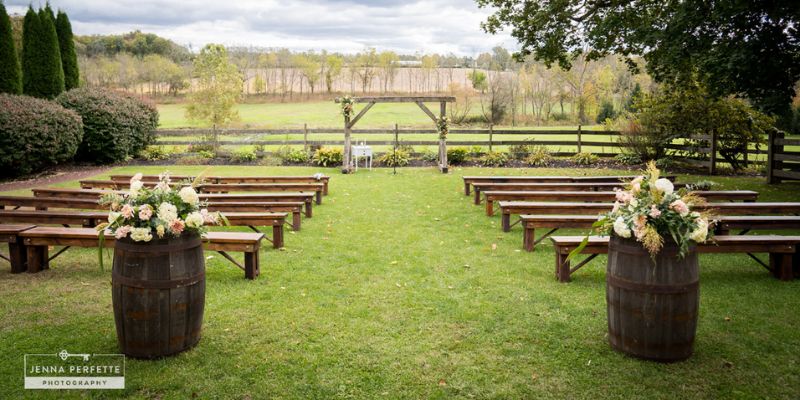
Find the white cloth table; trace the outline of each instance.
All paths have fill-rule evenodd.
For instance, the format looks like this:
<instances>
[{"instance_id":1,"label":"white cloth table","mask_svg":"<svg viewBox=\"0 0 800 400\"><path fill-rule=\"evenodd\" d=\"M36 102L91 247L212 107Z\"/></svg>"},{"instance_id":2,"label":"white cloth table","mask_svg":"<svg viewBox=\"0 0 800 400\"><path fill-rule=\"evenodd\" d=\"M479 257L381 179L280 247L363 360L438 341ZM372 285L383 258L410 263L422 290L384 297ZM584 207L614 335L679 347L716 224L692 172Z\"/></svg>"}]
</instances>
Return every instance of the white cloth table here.
<instances>
[{"instance_id":1,"label":"white cloth table","mask_svg":"<svg viewBox=\"0 0 800 400\"><path fill-rule=\"evenodd\" d=\"M365 145L355 145L351 147L353 161L356 172L358 169L358 162L359 158L364 158L366 168L367 166L370 171L371 170L373 157L372 147Z\"/></svg>"}]
</instances>

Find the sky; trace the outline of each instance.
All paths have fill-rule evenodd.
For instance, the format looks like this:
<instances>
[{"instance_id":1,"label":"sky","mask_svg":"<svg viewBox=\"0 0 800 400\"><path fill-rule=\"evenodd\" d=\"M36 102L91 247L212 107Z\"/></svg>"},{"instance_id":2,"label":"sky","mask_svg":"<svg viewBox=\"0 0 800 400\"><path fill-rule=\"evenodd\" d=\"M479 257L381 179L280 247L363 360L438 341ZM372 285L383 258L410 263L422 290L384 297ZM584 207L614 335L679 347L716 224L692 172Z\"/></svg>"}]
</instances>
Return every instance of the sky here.
<instances>
[{"instance_id":1,"label":"sky","mask_svg":"<svg viewBox=\"0 0 800 400\"><path fill-rule=\"evenodd\" d=\"M473 0L315 0L305 1L249 0L214 1L210 0L50 0L53 9L63 9L69 16L76 35L102 34L118 34L138 30L159 35L196 50L208 43L220 43L230 46L251 46L269 48L287 48L298 51L316 49L347 53L359 52L368 47L374 47L379 50L390 50L403 54L426 53L454 53L461 56L474 56L499 44L510 50L517 48L514 40L507 34L490 35L481 30L480 25L492 11L488 9L480 9ZM5 0L9 13L24 14L31 0ZM34 7L41 3L33 2Z\"/></svg>"}]
</instances>

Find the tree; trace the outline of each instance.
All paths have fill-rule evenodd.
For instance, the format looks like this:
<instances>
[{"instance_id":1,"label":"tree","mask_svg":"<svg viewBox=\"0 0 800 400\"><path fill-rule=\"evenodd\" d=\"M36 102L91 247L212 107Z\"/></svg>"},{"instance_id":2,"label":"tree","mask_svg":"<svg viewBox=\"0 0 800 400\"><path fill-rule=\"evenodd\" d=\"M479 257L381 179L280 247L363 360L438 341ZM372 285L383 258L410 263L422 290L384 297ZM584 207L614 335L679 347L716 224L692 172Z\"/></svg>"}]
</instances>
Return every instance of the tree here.
<instances>
[{"instance_id":1,"label":"tree","mask_svg":"<svg viewBox=\"0 0 800 400\"><path fill-rule=\"evenodd\" d=\"M356 61L358 68L356 72L362 84L362 92L367 94L376 73L376 67L378 63L378 57L375 48L368 48L365 52L358 55Z\"/></svg>"},{"instance_id":2,"label":"tree","mask_svg":"<svg viewBox=\"0 0 800 400\"><path fill-rule=\"evenodd\" d=\"M22 94L22 74L18 57L13 38L11 22L4 5L1 1L0 3L0 93L18 94Z\"/></svg>"},{"instance_id":3,"label":"tree","mask_svg":"<svg viewBox=\"0 0 800 400\"><path fill-rule=\"evenodd\" d=\"M639 54L646 59L648 72L659 82L688 82L699 79L713 96L743 95L767 112L784 115L794 94L794 85L800 78L800 18L796 0L752 1L744 2L733 0L644 1L632 2L566 0L476 0L481 7L490 6L497 10L482 25L485 31L495 33L507 26L512 27L512 34L521 44L519 55L531 54L548 65L555 63L568 70L581 49L589 49L587 57L593 61L607 54L618 54L626 57L629 67L635 70L637 66L632 57Z\"/></svg>"},{"instance_id":4,"label":"tree","mask_svg":"<svg viewBox=\"0 0 800 400\"><path fill-rule=\"evenodd\" d=\"M24 18L23 27L23 46L22 61L23 83L23 93L36 97L41 97L38 77L40 74L40 48L39 41L42 39L41 26L38 14L37 14L30 5Z\"/></svg>"},{"instance_id":5,"label":"tree","mask_svg":"<svg viewBox=\"0 0 800 400\"><path fill-rule=\"evenodd\" d=\"M69 90L78 87L80 82L79 71L75 49L71 24L67 14L59 10L55 23L58 39L64 78L64 82L65 90Z\"/></svg>"},{"instance_id":6,"label":"tree","mask_svg":"<svg viewBox=\"0 0 800 400\"><path fill-rule=\"evenodd\" d=\"M642 96L641 85L638 83L636 83L633 89L630 93L623 106L625 110L629 112L633 112L637 111L635 105L638 98Z\"/></svg>"},{"instance_id":7,"label":"tree","mask_svg":"<svg viewBox=\"0 0 800 400\"><path fill-rule=\"evenodd\" d=\"M388 92L389 87L394 81L395 76L397 72L399 58L397 54L391 51L384 51L379 54L378 59L379 74L382 82L382 90L384 93Z\"/></svg>"},{"instance_id":8,"label":"tree","mask_svg":"<svg viewBox=\"0 0 800 400\"><path fill-rule=\"evenodd\" d=\"M310 55L298 57L298 67L300 68L300 72L306 80L309 86L311 94L313 94L318 80L319 82L321 66L313 54L308 54Z\"/></svg>"},{"instance_id":9,"label":"tree","mask_svg":"<svg viewBox=\"0 0 800 400\"><path fill-rule=\"evenodd\" d=\"M485 73L477 70L474 70L468 75L474 89L480 91L482 95L487 87L486 81L487 77Z\"/></svg>"},{"instance_id":10,"label":"tree","mask_svg":"<svg viewBox=\"0 0 800 400\"><path fill-rule=\"evenodd\" d=\"M64 72L62 68L58 38L52 17L52 10L48 5L37 13L30 7L25 17L23 39L23 92L31 96L50 99L54 98L64 91Z\"/></svg>"},{"instance_id":11,"label":"tree","mask_svg":"<svg viewBox=\"0 0 800 400\"><path fill-rule=\"evenodd\" d=\"M46 56L42 65L44 73L41 77L43 86L46 92L45 97L50 98L54 98L65 90L64 75L61 59L59 41L55 25L55 16L51 7L48 3L45 8L39 10L39 18L41 26L41 32L44 36L41 42L43 46L42 54Z\"/></svg>"},{"instance_id":12,"label":"tree","mask_svg":"<svg viewBox=\"0 0 800 400\"><path fill-rule=\"evenodd\" d=\"M342 57L338 55L328 55L325 59L325 63L323 67L327 92L330 93L332 92L334 80L341 74L344 61Z\"/></svg>"},{"instance_id":13,"label":"tree","mask_svg":"<svg viewBox=\"0 0 800 400\"><path fill-rule=\"evenodd\" d=\"M193 121L201 120L209 122L212 126L214 138L214 146L217 147L216 128L238 119L238 113L234 108L242 93L242 77L236 66L229 60L227 51L224 46L217 44L208 44L201 51L194 61L194 74L197 80L198 88L189 97L190 102L186 110L187 117Z\"/></svg>"}]
</instances>

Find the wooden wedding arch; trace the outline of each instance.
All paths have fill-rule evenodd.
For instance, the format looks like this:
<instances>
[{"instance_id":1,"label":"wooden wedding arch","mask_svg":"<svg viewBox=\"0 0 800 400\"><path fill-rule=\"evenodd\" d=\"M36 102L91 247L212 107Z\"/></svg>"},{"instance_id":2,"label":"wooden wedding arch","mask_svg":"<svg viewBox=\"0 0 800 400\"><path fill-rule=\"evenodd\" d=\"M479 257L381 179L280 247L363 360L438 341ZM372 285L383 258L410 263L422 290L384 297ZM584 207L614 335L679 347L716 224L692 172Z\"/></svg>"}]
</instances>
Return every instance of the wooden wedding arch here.
<instances>
[{"instance_id":1,"label":"wooden wedding arch","mask_svg":"<svg viewBox=\"0 0 800 400\"><path fill-rule=\"evenodd\" d=\"M344 153L342 169L342 173L346 174L352 172L351 136L352 128L369 110L374 105L378 103L416 103L422 111L432 119L438 131L437 123L441 118L445 118L447 112L446 108L447 103L455 102L455 97L451 96L369 96L365 97L353 97L353 103L366 103L366 106L357 114L352 119L346 115L344 121L344 132L345 136L344 145ZM447 173L448 169L446 145L446 139L439 137L439 144L438 161L440 170L444 173ZM440 104L439 118L424 104L427 102ZM341 98L336 98L335 102L340 103Z\"/></svg>"}]
</instances>

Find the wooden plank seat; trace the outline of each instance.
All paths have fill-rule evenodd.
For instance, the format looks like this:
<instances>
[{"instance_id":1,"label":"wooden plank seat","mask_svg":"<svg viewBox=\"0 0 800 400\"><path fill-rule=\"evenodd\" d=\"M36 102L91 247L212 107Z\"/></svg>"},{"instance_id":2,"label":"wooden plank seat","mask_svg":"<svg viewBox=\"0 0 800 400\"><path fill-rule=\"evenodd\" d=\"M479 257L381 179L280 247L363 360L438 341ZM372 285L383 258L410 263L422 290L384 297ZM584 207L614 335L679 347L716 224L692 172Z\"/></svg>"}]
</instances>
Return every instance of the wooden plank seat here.
<instances>
[{"instance_id":1,"label":"wooden plank seat","mask_svg":"<svg viewBox=\"0 0 800 400\"><path fill-rule=\"evenodd\" d=\"M782 280L792 280L794 275L793 266L797 246L800 242L800 236L756 235L730 235L726 236L716 236L713 242L697 245L698 253L745 253L769 271L775 277ZM578 247L585 238L581 236L552 236L551 239L556 253L555 270L556 278L561 282L570 282L572 274L600 254L607 254L609 237L591 236L586 247L580 253L589 255L572 267L567 259L569 253ZM766 263L756 257L752 253L769 253L769 259Z\"/></svg>"},{"instance_id":2,"label":"wooden plank seat","mask_svg":"<svg viewBox=\"0 0 800 400\"><path fill-rule=\"evenodd\" d=\"M71 198L45 197L13 196L0 196L0 209L18 209L24 207L33 208L39 210L46 210L50 208L71 209L81 209L96 210L107 209L107 207L99 204L96 198L92 199Z\"/></svg>"},{"instance_id":3,"label":"wooden plank seat","mask_svg":"<svg viewBox=\"0 0 800 400\"><path fill-rule=\"evenodd\" d=\"M539 243L560 229L574 228L585 229L590 229L597 219L596 215L527 215L520 215L520 222L524 229L523 240L523 248L529 252L534 251L535 245ZM753 230L800 230L800 216L719 216L715 218L717 222L716 233L720 235L727 235L733 230L740 230L739 235L745 234ZM536 239L536 232L537 228L550 229L545 233Z\"/></svg>"},{"instance_id":4,"label":"wooden plank seat","mask_svg":"<svg viewBox=\"0 0 800 400\"><path fill-rule=\"evenodd\" d=\"M310 193L314 193L317 206L322 203L323 184L319 183L258 183L210 184L204 183L197 186L198 191L204 193L220 193L243 192L287 192Z\"/></svg>"},{"instance_id":5,"label":"wooden plank seat","mask_svg":"<svg viewBox=\"0 0 800 400\"><path fill-rule=\"evenodd\" d=\"M107 221L108 213L103 211L75 211L71 210L63 211L12 210L0 210L0 223L16 223L20 222L41 225L54 224L69 227L74 225L91 228ZM264 235L264 240L271 242L274 248L280 248L284 246L283 226L288 215L287 213L252 212L232 212L224 214L231 226L246 226L256 232L262 233L257 227L272 226L272 239Z\"/></svg>"},{"instance_id":6,"label":"wooden plank seat","mask_svg":"<svg viewBox=\"0 0 800 400\"><path fill-rule=\"evenodd\" d=\"M613 202L616 198L616 193L613 191L598 191L594 192L590 191L485 191L486 203L486 214L491 217L494 213L493 202L500 201L562 201L573 202L577 201L590 202ZM709 201L740 201L753 202L757 200L758 196L758 192L746 190L733 190L731 191L693 191L692 193L699 195Z\"/></svg>"},{"instance_id":7,"label":"wooden plank seat","mask_svg":"<svg viewBox=\"0 0 800 400\"><path fill-rule=\"evenodd\" d=\"M623 188L626 183L617 181L618 182L568 182L546 183L537 182L535 183L519 183L515 182L511 183L481 182L471 184L474 191L474 203L477 205L481 203L481 193L488 191L591 191L612 191L617 188ZM687 184L674 184L676 189L684 188Z\"/></svg>"},{"instance_id":8,"label":"wooden plank seat","mask_svg":"<svg viewBox=\"0 0 800 400\"><path fill-rule=\"evenodd\" d=\"M501 227L504 232L510 231L511 227L517 223L511 224L511 215L533 214L540 215L591 215L596 218L598 214L610 211L613 207L613 203L552 202L532 202L510 201L501 201L497 204L501 210ZM720 215L732 216L737 215L800 215L800 202L748 202L744 203L724 202L709 203L704 207L694 207L700 210L710 209Z\"/></svg>"},{"instance_id":9,"label":"wooden plank seat","mask_svg":"<svg viewBox=\"0 0 800 400\"><path fill-rule=\"evenodd\" d=\"M10 263L12 273L19 273L24 272L27 258L27 254L22 240L19 235L24 231L35 228L35 225L27 224L0 224L0 242L8 244L9 255L0 254L0 258L4 259Z\"/></svg>"},{"instance_id":10,"label":"wooden plank seat","mask_svg":"<svg viewBox=\"0 0 800 400\"><path fill-rule=\"evenodd\" d=\"M585 182L611 182L618 181L625 182L634 179L638 175L611 175L609 176L463 176L465 195L470 196L470 186L476 183L554 183ZM677 177L674 175L665 175L664 177L674 182Z\"/></svg>"},{"instance_id":11,"label":"wooden plank seat","mask_svg":"<svg viewBox=\"0 0 800 400\"><path fill-rule=\"evenodd\" d=\"M328 195L328 188L330 177L325 175L312 175L308 176L203 176L202 183L221 184L263 183L323 183L323 195ZM110 179L121 183L128 184L133 175L111 175ZM143 175L142 182L158 182L158 175ZM185 176L171 176L172 181L179 180L186 181L195 179L195 177Z\"/></svg>"},{"instance_id":12,"label":"wooden plank seat","mask_svg":"<svg viewBox=\"0 0 800 400\"><path fill-rule=\"evenodd\" d=\"M207 202L207 209L210 211L218 211L224 213L226 216L233 212L283 212L292 214L292 230L297 231L301 230L301 215L303 211L304 202L223 202L219 203L215 202Z\"/></svg>"},{"instance_id":13,"label":"wooden plank seat","mask_svg":"<svg viewBox=\"0 0 800 400\"><path fill-rule=\"evenodd\" d=\"M99 244L98 233L95 229L87 228L37 227L19 233L26 251L27 263L23 269L33 273L49 268L49 263L58 256L71 247L96 248ZM235 232L208 232L203 241L203 249L217 252L245 272L245 278L254 279L260 274L259 255L260 244L263 238L263 233ZM230 252L244 252L244 266L227 253ZM115 239L113 235L106 233L104 242L104 246L110 248L114 246ZM48 246L65 246L53 255L49 257Z\"/></svg>"}]
</instances>

